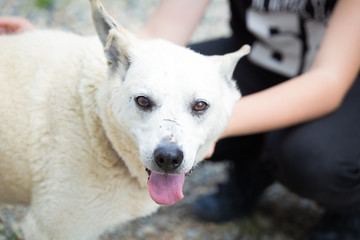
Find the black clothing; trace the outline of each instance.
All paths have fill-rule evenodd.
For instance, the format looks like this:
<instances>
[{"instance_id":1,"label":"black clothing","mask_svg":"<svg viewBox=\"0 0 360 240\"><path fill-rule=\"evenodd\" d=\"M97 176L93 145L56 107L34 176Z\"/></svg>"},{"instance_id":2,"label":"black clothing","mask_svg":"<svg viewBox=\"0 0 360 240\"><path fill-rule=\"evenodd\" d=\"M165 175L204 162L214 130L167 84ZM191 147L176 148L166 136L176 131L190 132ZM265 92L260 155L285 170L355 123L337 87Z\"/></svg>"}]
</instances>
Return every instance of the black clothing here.
<instances>
[{"instance_id":1,"label":"black clothing","mask_svg":"<svg viewBox=\"0 0 360 240\"><path fill-rule=\"evenodd\" d=\"M328 20L336 2L335 0L292 0L288 1L280 0L230 0L230 5L232 14L231 25L234 35L240 45L245 43L252 45L252 50L248 58L252 63L282 75L289 77L293 77L309 69L318 48Z\"/></svg>"},{"instance_id":2,"label":"black clothing","mask_svg":"<svg viewBox=\"0 0 360 240\"><path fill-rule=\"evenodd\" d=\"M255 174L247 182L255 182L259 175L267 171L273 175L274 179L268 178L269 184L277 179L292 191L300 195L314 200L327 209L342 214L352 213L353 214L360 213L360 106L360 76L347 95L339 109L333 113L322 118L289 128L268 133L225 139L218 142L212 160L233 160L235 169L250 168L252 164L259 166L259 161L264 165L258 171L253 170ZM262 68L250 62L246 57L239 61L233 76L244 96L267 88L282 82L288 78ZM241 46L234 37L209 41L193 45L189 47L203 54L223 54L234 51ZM261 183L264 187L268 184Z\"/></svg>"}]
</instances>

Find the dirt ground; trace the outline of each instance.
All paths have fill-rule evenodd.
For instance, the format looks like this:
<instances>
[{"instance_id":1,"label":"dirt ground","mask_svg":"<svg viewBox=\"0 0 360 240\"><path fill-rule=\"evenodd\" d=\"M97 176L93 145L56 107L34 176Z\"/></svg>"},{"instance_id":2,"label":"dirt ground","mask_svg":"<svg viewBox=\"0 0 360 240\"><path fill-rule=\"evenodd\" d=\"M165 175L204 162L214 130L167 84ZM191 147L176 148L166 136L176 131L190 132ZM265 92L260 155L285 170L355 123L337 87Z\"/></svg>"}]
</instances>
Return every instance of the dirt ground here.
<instances>
[{"instance_id":1,"label":"dirt ground","mask_svg":"<svg viewBox=\"0 0 360 240\"><path fill-rule=\"evenodd\" d=\"M191 210L191 203L200 195L216 191L216 184L226 179L226 163L213 163L207 162L201 166L188 178L184 187L185 199L170 207L162 207L157 213L145 218L138 219L128 224L110 229L102 236L100 240L113 240L118 239L133 240L138 239L155 240L180 240L184 239L203 240L293 240L306 239L307 233L320 217L321 211L313 202L298 197L288 192L285 188L278 184L274 184L268 188L260 200L257 210L251 216L223 224L207 223L198 220ZM0 0L0 15L17 15L26 17L36 24L40 28L53 28L76 32L85 35L94 34L90 16L90 11L87 0L72 1L68 0ZM139 0L103 0L104 5L115 18L126 27L133 31L139 29L153 11L158 0L143 1ZM192 42L200 41L205 39L229 35L230 31L227 23L229 19L229 11L225 0L213 0L200 26L192 38ZM20 228L21 220L26 212L26 207L0 206L0 240L16 240L23 239Z\"/></svg>"}]
</instances>

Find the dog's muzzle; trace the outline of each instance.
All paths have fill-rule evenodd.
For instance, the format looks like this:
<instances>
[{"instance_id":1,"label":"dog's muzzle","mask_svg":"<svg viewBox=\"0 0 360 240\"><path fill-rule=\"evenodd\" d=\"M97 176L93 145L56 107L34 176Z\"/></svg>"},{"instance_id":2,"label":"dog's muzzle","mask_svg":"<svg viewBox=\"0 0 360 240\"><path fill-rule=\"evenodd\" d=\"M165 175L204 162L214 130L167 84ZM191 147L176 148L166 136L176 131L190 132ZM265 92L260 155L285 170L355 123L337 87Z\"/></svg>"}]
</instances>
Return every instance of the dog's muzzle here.
<instances>
[{"instance_id":1,"label":"dog's muzzle","mask_svg":"<svg viewBox=\"0 0 360 240\"><path fill-rule=\"evenodd\" d=\"M182 188L184 183L185 177L185 173L177 173L179 169L183 162L184 154L182 150L176 143L169 141L164 141L157 146L153 153L153 157L155 164L158 169L152 171L149 169L147 169L149 176L148 182L150 195L153 200L159 204L168 205L174 204L183 198Z\"/></svg>"}]
</instances>

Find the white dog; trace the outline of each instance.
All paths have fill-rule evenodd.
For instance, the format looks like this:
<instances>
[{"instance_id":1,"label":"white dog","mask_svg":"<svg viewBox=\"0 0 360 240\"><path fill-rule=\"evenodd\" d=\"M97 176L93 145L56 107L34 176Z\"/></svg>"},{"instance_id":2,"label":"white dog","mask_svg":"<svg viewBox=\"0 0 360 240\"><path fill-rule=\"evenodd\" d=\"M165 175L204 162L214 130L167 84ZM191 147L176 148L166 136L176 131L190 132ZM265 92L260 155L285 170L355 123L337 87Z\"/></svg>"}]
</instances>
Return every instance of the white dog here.
<instances>
[{"instance_id":1,"label":"white dog","mask_svg":"<svg viewBox=\"0 0 360 240\"><path fill-rule=\"evenodd\" d=\"M152 213L162 204L172 204L183 198L182 187L185 176L191 171L195 164L203 159L209 148L226 126L235 102L239 99L240 94L231 78L233 70L239 58L249 52L248 46L228 55L207 57L162 40L140 40L124 29L108 15L98 0L91 0L94 21L100 40L57 31L34 31L15 36L2 36L0 40L0 202L31 205L23 226L25 238L31 240L61 240L94 239L110 226Z\"/></svg>"}]
</instances>

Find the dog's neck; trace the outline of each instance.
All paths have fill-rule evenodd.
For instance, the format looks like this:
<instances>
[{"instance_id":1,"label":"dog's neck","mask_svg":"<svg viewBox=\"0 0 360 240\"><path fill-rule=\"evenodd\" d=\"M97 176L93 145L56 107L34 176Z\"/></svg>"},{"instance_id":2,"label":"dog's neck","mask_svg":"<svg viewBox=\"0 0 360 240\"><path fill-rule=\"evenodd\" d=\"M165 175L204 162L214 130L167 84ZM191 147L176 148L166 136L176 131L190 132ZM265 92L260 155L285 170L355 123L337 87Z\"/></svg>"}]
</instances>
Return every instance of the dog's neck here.
<instances>
[{"instance_id":1,"label":"dog's neck","mask_svg":"<svg viewBox=\"0 0 360 240\"><path fill-rule=\"evenodd\" d=\"M89 118L85 121L87 130L90 135L90 142L93 149L106 148L106 151L98 151L96 158L101 165L108 168L112 168L118 165L125 165L131 177L136 178L142 188L147 186L147 174L141 161L139 152L137 148L133 148L137 145L133 136L129 136L119 135L119 129L115 129L115 121L110 104L110 95L109 88L103 86L110 83L107 78L106 65L104 62L104 71L98 73L87 79L80 83L80 90L87 93L80 96L86 96L81 98L84 113L84 117ZM129 161L124 161L124 159L129 159ZM123 134L128 131L122 131ZM108 155L110 151L112 155Z\"/></svg>"}]
</instances>

